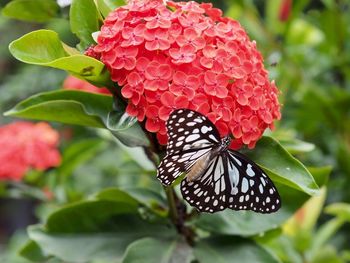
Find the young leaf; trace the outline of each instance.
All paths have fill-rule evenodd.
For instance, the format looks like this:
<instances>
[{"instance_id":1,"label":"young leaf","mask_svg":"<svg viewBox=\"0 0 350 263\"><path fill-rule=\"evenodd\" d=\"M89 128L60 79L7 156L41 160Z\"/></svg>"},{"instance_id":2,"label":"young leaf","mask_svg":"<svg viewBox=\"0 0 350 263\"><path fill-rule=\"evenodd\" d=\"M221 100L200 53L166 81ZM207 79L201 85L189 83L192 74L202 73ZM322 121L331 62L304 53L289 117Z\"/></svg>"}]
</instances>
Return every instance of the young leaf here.
<instances>
[{"instance_id":1,"label":"young leaf","mask_svg":"<svg viewBox=\"0 0 350 263\"><path fill-rule=\"evenodd\" d=\"M59 10L59 7L56 1L52 0L13 0L6 5L2 10L2 14L5 16L16 19L25 21L36 22L42 23L47 21L56 16Z\"/></svg>"},{"instance_id":2,"label":"young leaf","mask_svg":"<svg viewBox=\"0 0 350 263\"><path fill-rule=\"evenodd\" d=\"M95 42L92 37L92 34L100 29L99 17L99 13L95 4L94 0L73 0L71 5L70 12L70 19L71 29L73 33L77 35L77 36L81 41L79 45L80 49L84 50Z\"/></svg>"},{"instance_id":3,"label":"young leaf","mask_svg":"<svg viewBox=\"0 0 350 263\"><path fill-rule=\"evenodd\" d=\"M70 55L71 49L66 47L66 45L61 42L56 32L48 30L38 30L29 33L14 41L9 45L9 49L12 55L17 59L25 63L51 67L64 70L77 77L87 80L92 83L99 86L106 86L110 85L110 81L109 74L103 63L91 57L79 54Z\"/></svg>"},{"instance_id":4,"label":"young leaf","mask_svg":"<svg viewBox=\"0 0 350 263\"><path fill-rule=\"evenodd\" d=\"M123 5L126 3L122 0L97 0L96 2L99 10L105 18L112 10L113 10L119 6Z\"/></svg>"}]
</instances>

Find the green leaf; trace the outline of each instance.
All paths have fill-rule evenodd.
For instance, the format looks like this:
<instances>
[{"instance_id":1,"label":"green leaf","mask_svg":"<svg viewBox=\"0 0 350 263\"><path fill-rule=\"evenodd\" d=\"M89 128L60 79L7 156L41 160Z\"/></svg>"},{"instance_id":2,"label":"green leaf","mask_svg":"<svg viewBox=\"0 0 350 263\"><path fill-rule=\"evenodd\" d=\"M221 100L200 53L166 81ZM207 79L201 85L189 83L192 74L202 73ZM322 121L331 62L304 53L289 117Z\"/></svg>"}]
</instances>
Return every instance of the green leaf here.
<instances>
[{"instance_id":1,"label":"green leaf","mask_svg":"<svg viewBox=\"0 0 350 263\"><path fill-rule=\"evenodd\" d=\"M272 263L276 263L280 262L278 259L262 248L252 241L245 239L235 237L225 236L218 236L205 239L201 240L194 248L194 254L197 260L202 263L214 263L212 262L221 263L236 263L247 262Z\"/></svg>"},{"instance_id":2,"label":"green leaf","mask_svg":"<svg viewBox=\"0 0 350 263\"><path fill-rule=\"evenodd\" d=\"M103 128L105 127L103 118L108 115L108 113L112 105L112 97L103 95L71 90L61 90L57 91L42 93L32 96L16 105L14 108L4 113L5 116L14 116L24 118L51 121L56 121L64 123L95 127Z\"/></svg>"},{"instance_id":3,"label":"green leaf","mask_svg":"<svg viewBox=\"0 0 350 263\"><path fill-rule=\"evenodd\" d=\"M332 171L332 166L324 166L320 167L307 167L307 168L314 178L317 184L317 185L322 186L327 184L329 179L329 176Z\"/></svg>"},{"instance_id":4,"label":"green leaf","mask_svg":"<svg viewBox=\"0 0 350 263\"><path fill-rule=\"evenodd\" d=\"M36 22L42 23L47 21L56 16L59 10L58 4L53 0L13 0L6 5L2 10L2 14L5 16L16 19L25 21Z\"/></svg>"},{"instance_id":5,"label":"green leaf","mask_svg":"<svg viewBox=\"0 0 350 263\"><path fill-rule=\"evenodd\" d=\"M148 145L149 142L144 133L144 132L139 125L135 125L137 122L137 118L129 116L128 114L118 110L119 111L112 111L108 114L106 122L107 127L119 141L126 145L133 147L133 146Z\"/></svg>"},{"instance_id":6,"label":"green leaf","mask_svg":"<svg viewBox=\"0 0 350 263\"><path fill-rule=\"evenodd\" d=\"M328 221L320 227L316 233L313 237L313 242L309 252L311 258L315 257L318 253L318 252L322 250L323 247L331 237L333 237L335 234L340 228L344 224L344 220L341 218L335 218L333 219Z\"/></svg>"},{"instance_id":7,"label":"green leaf","mask_svg":"<svg viewBox=\"0 0 350 263\"><path fill-rule=\"evenodd\" d=\"M122 0L98 0L96 1L98 8L104 17L105 17L113 10L119 6L123 5L126 3Z\"/></svg>"},{"instance_id":8,"label":"green leaf","mask_svg":"<svg viewBox=\"0 0 350 263\"><path fill-rule=\"evenodd\" d=\"M317 194L319 189L314 179L310 173L301 162L296 159L290 154L275 140L271 137L263 136L258 142L254 150L245 153L265 170L274 182L277 182L302 191L310 195L314 195Z\"/></svg>"},{"instance_id":9,"label":"green leaf","mask_svg":"<svg viewBox=\"0 0 350 263\"><path fill-rule=\"evenodd\" d=\"M137 203L133 203L125 199L123 201L99 200L86 201L66 206L51 214L46 223L46 229L51 232L70 233L74 233L79 232L84 233L102 231L106 230L108 224L112 231L113 228L118 228L118 221L124 217L119 217L119 220L111 220L112 217L118 216L116 215L137 213Z\"/></svg>"},{"instance_id":10,"label":"green leaf","mask_svg":"<svg viewBox=\"0 0 350 263\"><path fill-rule=\"evenodd\" d=\"M156 224L141 219L138 213L137 203L120 195L118 198L105 198L105 200L93 200L81 202L63 207L50 215L45 226L35 226L29 227L29 237L38 244L45 254L55 256L65 261L72 262L89 262L95 259L105 259L114 260L121 259L127 246L134 241L144 237L167 238L173 237L176 235L174 230L158 220Z\"/></svg>"},{"instance_id":11,"label":"green leaf","mask_svg":"<svg viewBox=\"0 0 350 263\"><path fill-rule=\"evenodd\" d=\"M109 74L102 62L88 56L77 54L69 55L71 52L71 48L67 48L66 45L61 42L56 32L48 30L38 30L29 33L14 41L9 45L9 49L12 55L17 59L25 63L51 67L64 70L75 76L86 80L96 85L102 86L110 84Z\"/></svg>"},{"instance_id":12,"label":"green leaf","mask_svg":"<svg viewBox=\"0 0 350 263\"><path fill-rule=\"evenodd\" d=\"M66 148L63 154L62 162L58 169L59 173L64 176L70 176L76 167L87 160L93 157L96 153L98 151L105 145L101 139L85 139L71 144Z\"/></svg>"},{"instance_id":13,"label":"green leaf","mask_svg":"<svg viewBox=\"0 0 350 263\"><path fill-rule=\"evenodd\" d=\"M125 115L121 115L119 122L115 119L116 125L110 125L110 111L112 107L113 97L94 93L71 90L60 90L57 91L42 93L32 96L19 103L12 109L4 113L5 116L14 116L24 118L51 121L55 121L70 124L109 129L121 142L130 147L141 146L148 146L149 142L146 136L138 124Z\"/></svg>"},{"instance_id":14,"label":"green leaf","mask_svg":"<svg viewBox=\"0 0 350 263\"><path fill-rule=\"evenodd\" d=\"M46 259L47 261L47 256L43 254L43 252L36 242L32 241L28 241L21 249L19 252L20 255L25 258L31 261L38 262L45 262Z\"/></svg>"},{"instance_id":15,"label":"green leaf","mask_svg":"<svg viewBox=\"0 0 350 263\"><path fill-rule=\"evenodd\" d=\"M218 213L210 214L202 213L198 219L193 221L193 224L207 231L220 234L247 236L260 235L264 234L264 232L278 228L292 216L308 198L308 195L297 190L281 184L275 184L281 196L282 206L276 213L268 214L261 214L250 211L233 211L229 209Z\"/></svg>"},{"instance_id":16,"label":"green leaf","mask_svg":"<svg viewBox=\"0 0 350 263\"><path fill-rule=\"evenodd\" d=\"M346 203L334 203L330 205L329 205L325 208L325 212L329 214L333 215L349 222L350 222L350 204Z\"/></svg>"},{"instance_id":17,"label":"green leaf","mask_svg":"<svg viewBox=\"0 0 350 263\"><path fill-rule=\"evenodd\" d=\"M170 257L175 247L176 243L173 239L173 241L162 240L158 240L151 238L145 238L136 241L128 246L127 251L126 249L125 255L122 261L123 263L127 263L142 262L146 263L161 262L170 262Z\"/></svg>"},{"instance_id":18,"label":"green leaf","mask_svg":"<svg viewBox=\"0 0 350 263\"><path fill-rule=\"evenodd\" d=\"M113 188L105 189L96 195L96 198L102 200L112 200L116 201L123 200L129 200L128 202L145 205L147 207L152 208L150 209L156 208L160 208L164 209L167 208L167 203L165 199L158 193L148 189L144 188L127 188L123 189Z\"/></svg>"},{"instance_id":19,"label":"green leaf","mask_svg":"<svg viewBox=\"0 0 350 263\"><path fill-rule=\"evenodd\" d=\"M46 253L57 257L68 262L90 262L95 259L107 259L111 262L121 259L127 246L133 241L143 237L156 235L157 231L166 231L166 228L154 227L147 231L147 226L149 226L140 220L137 225L131 221L129 225L134 228L127 227L125 232L121 229L126 226L125 222L120 224L121 230L116 232L108 231L97 233L76 233L66 234L49 232L38 226L33 226L29 227L28 232L31 239L35 240Z\"/></svg>"},{"instance_id":20,"label":"green leaf","mask_svg":"<svg viewBox=\"0 0 350 263\"><path fill-rule=\"evenodd\" d=\"M73 33L77 35L77 36L81 41L79 45L82 50L85 50L89 46L94 43L92 36L92 34L100 29L99 17L99 13L95 4L93 0L73 0L70 9L70 19L71 29Z\"/></svg>"}]
</instances>

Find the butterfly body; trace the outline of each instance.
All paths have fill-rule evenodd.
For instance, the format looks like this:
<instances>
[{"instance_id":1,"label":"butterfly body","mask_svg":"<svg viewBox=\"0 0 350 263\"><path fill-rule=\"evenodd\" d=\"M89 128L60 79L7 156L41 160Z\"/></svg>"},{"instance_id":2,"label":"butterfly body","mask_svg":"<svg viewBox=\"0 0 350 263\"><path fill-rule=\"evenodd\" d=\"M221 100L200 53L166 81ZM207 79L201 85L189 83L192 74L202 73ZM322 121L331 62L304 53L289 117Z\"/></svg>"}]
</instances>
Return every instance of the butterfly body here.
<instances>
[{"instance_id":1,"label":"butterfly body","mask_svg":"<svg viewBox=\"0 0 350 263\"><path fill-rule=\"evenodd\" d=\"M261 213L269 213L277 211L281 205L279 194L272 182L259 166L240 153L229 149L231 138L228 136L221 138L214 124L204 116L197 112L185 109L172 111L166 125L169 139L167 149L167 154L158 167L158 171L157 178L165 185L171 185L183 172L187 176L182 180L180 188L183 196L186 201L200 211L213 213L228 208L235 210L250 210Z\"/></svg>"},{"instance_id":2,"label":"butterfly body","mask_svg":"<svg viewBox=\"0 0 350 263\"><path fill-rule=\"evenodd\" d=\"M210 163L210 161L214 159L218 154L227 149L231 141L231 138L227 136L223 138L219 144L209 152L197 160L191 169L187 172L186 176L186 180L190 182L199 179L203 173L208 167Z\"/></svg>"}]
</instances>

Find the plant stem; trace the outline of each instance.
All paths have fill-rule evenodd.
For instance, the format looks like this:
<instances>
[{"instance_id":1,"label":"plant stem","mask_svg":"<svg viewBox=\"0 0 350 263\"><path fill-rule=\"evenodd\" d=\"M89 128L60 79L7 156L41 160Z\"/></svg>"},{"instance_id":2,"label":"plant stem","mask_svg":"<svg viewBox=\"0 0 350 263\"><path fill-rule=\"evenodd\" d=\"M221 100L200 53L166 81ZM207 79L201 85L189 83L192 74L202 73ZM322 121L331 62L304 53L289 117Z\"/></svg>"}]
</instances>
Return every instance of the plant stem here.
<instances>
[{"instance_id":1,"label":"plant stem","mask_svg":"<svg viewBox=\"0 0 350 263\"><path fill-rule=\"evenodd\" d=\"M175 226L179 234L183 235L189 245L192 246L194 245L194 240L195 234L193 230L189 227L185 225L185 221L188 216L186 213L186 208L184 205L177 196L173 188L174 187L168 186L170 187L164 187L166 194L169 206L169 216L171 220Z\"/></svg>"}]
</instances>

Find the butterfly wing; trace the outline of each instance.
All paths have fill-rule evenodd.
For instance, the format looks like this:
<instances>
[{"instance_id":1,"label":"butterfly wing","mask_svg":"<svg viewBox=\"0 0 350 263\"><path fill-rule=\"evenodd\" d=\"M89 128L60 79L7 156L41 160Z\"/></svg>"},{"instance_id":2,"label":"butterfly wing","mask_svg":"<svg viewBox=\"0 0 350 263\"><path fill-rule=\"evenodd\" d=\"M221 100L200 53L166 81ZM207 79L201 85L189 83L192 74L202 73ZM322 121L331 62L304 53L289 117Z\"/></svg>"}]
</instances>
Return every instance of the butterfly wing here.
<instances>
[{"instance_id":1,"label":"butterfly wing","mask_svg":"<svg viewBox=\"0 0 350 263\"><path fill-rule=\"evenodd\" d=\"M167 122L166 123L168 138L167 152L157 169L157 178L165 185L171 185L177 177L181 175L184 172L188 172L198 159L209 153L213 146L220 142L220 136L215 126L204 116L197 112L186 109L181 109L179 110L175 110L171 113Z\"/></svg>"},{"instance_id":2,"label":"butterfly wing","mask_svg":"<svg viewBox=\"0 0 350 263\"><path fill-rule=\"evenodd\" d=\"M276 212L281 206L281 200L276 188L273 183L263 170L255 163L239 152L228 150L227 153L228 158L227 167L227 171L230 191L227 192L228 202L228 207L234 210L252 210L261 213L269 213Z\"/></svg>"},{"instance_id":3,"label":"butterfly wing","mask_svg":"<svg viewBox=\"0 0 350 263\"><path fill-rule=\"evenodd\" d=\"M209 212L211 213L223 210L227 207L227 199L226 195L227 189L227 176L225 176L227 168L225 168L227 161L227 155L217 155L209 164L207 168L203 173L201 177L194 181L190 182L186 178L181 181L181 191L184 198L189 204L193 206L198 210L202 212Z\"/></svg>"},{"instance_id":4,"label":"butterfly wing","mask_svg":"<svg viewBox=\"0 0 350 263\"><path fill-rule=\"evenodd\" d=\"M221 153L213 159L204 173L197 181L189 182L186 178L181 181L181 191L183 196L189 203L200 211L213 213L228 208L235 210L250 210L261 213L271 213L277 211L281 205L280 197L273 183L263 171L260 167L243 155L235 151L227 150Z\"/></svg>"}]
</instances>

